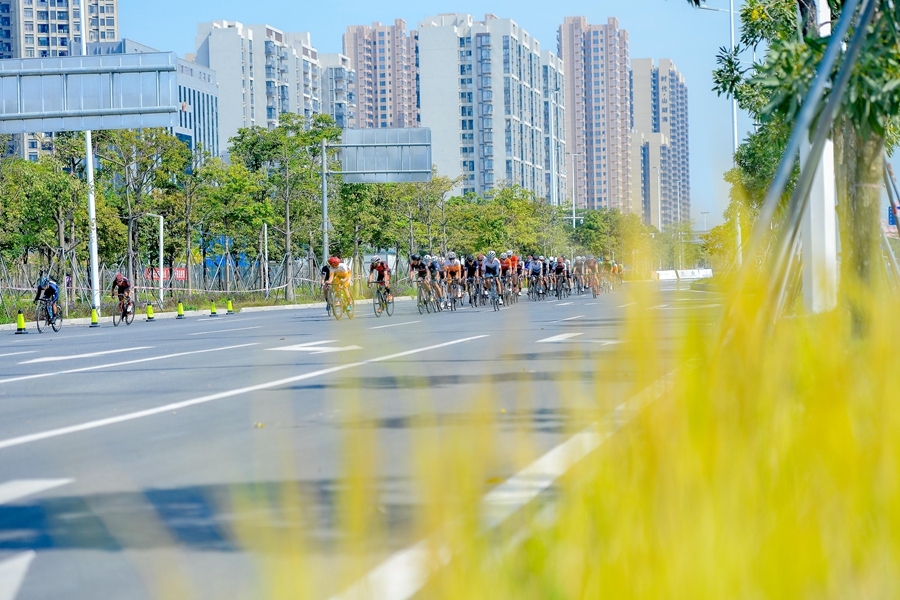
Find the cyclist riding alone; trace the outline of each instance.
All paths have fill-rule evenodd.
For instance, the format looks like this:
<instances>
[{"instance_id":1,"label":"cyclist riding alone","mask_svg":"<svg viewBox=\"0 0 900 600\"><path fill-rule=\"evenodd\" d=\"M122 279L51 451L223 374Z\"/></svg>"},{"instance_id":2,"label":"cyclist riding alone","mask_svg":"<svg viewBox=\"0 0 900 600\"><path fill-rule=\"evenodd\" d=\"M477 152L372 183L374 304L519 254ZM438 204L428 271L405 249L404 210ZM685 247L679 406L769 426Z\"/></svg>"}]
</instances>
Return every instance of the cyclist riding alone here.
<instances>
[{"instance_id":1,"label":"cyclist riding alone","mask_svg":"<svg viewBox=\"0 0 900 600\"><path fill-rule=\"evenodd\" d=\"M57 303L59 296L59 287L57 283L48 276L43 276L38 283L34 303L37 304L39 300L47 300L50 305L50 322L55 324L57 311Z\"/></svg>"},{"instance_id":2,"label":"cyclist riding alone","mask_svg":"<svg viewBox=\"0 0 900 600\"><path fill-rule=\"evenodd\" d=\"M482 271L482 276L488 279L492 279L492 285L496 287L497 292L500 297L500 305L503 305L502 296L502 291L500 282L501 262L497 257L495 251L490 251L487 256L483 264Z\"/></svg>"},{"instance_id":3,"label":"cyclist riding alone","mask_svg":"<svg viewBox=\"0 0 900 600\"><path fill-rule=\"evenodd\" d=\"M350 284L351 272L349 266L338 257L335 256L328 259L329 271L329 276L326 283L338 289L342 288L349 289Z\"/></svg>"},{"instance_id":4,"label":"cyclist riding alone","mask_svg":"<svg viewBox=\"0 0 900 600\"><path fill-rule=\"evenodd\" d=\"M128 279L120 273L117 273L113 281L111 292L111 297L115 297L118 293L119 305L120 310L125 299L131 297L131 285Z\"/></svg>"},{"instance_id":5,"label":"cyclist riding alone","mask_svg":"<svg viewBox=\"0 0 900 600\"><path fill-rule=\"evenodd\" d=\"M373 278L377 275L377 283L385 283L385 290L387 294L387 301L391 302L393 298L390 286L391 270L386 261L383 261L379 256L375 256L371 259L370 272L368 280L369 284L373 283Z\"/></svg>"}]
</instances>

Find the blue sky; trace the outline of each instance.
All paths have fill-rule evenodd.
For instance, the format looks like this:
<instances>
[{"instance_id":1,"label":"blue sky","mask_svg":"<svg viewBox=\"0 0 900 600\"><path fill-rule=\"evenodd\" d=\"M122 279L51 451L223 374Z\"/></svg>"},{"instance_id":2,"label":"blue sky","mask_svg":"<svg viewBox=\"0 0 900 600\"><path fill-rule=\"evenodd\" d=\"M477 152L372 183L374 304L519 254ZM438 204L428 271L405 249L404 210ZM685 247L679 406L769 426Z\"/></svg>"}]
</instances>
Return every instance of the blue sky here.
<instances>
[{"instance_id":1,"label":"blue sky","mask_svg":"<svg viewBox=\"0 0 900 600\"><path fill-rule=\"evenodd\" d=\"M326 10L311 10L316 4L294 0L264 0L255 2L246 0L123 0L120 4L120 35L160 49L185 54L193 51L197 23L219 19L236 20L248 23L267 23L286 31L311 31L313 44L322 52L341 52L341 37L347 25L377 22L390 23L397 18L405 19L408 29L415 28L419 20L428 15L450 12L468 12L481 19L486 12L513 19L540 41L544 49L556 50L557 27L565 16L584 15L593 23L605 22L608 17L618 17L621 26L629 31L631 58L671 58L686 77L689 88L692 186L692 212L697 226L703 227L702 212L709 212L709 227L718 224L727 202L728 187L721 175L730 167L732 151L730 103L712 92L711 72L714 68L717 48L729 44L728 14L691 9L685 0L621 0L617 1L555 0L548 2L501 0L421 0L414 2L395 0L344 0L324 4ZM728 0L708 0L709 7L728 8ZM742 133L753 124L743 114L739 122Z\"/></svg>"}]
</instances>

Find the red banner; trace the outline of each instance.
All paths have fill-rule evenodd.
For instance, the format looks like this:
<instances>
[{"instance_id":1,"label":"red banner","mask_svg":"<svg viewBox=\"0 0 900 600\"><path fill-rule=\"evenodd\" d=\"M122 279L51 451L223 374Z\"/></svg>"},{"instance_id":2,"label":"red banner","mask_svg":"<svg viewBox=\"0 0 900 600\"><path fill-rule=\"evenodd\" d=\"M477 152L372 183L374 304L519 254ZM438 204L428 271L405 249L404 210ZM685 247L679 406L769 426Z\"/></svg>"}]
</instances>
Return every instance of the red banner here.
<instances>
[{"instance_id":1,"label":"red banner","mask_svg":"<svg viewBox=\"0 0 900 600\"><path fill-rule=\"evenodd\" d=\"M144 275L146 279L153 281L159 281L159 269L155 268L145 268ZM174 268L176 282L177 281L186 281L187 277L187 272L186 268ZM171 279L171 268L163 268L163 281L167 281Z\"/></svg>"}]
</instances>

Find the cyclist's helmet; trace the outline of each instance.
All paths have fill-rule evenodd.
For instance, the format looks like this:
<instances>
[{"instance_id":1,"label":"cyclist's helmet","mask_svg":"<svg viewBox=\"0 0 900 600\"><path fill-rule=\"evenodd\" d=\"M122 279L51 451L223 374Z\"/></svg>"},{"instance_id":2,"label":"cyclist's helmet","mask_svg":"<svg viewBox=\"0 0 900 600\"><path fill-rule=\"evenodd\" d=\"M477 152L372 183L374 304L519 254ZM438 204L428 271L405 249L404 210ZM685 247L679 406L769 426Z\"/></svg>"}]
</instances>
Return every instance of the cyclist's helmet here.
<instances>
[{"instance_id":1,"label":"cyclist's helmet","mask_svg":"<svg viewBox=\"0 0 900 600\"><path fill-rule=\"evenodd\" d=\"M124 279L121 273L117 273L115 277L115 282L117 283L121 283L123 280Z\"/></svg>"},{"instance_id":2,"label":"cyclist's helmet","mask_svg":"<svg viewBox=\"0 0 900 600\"><path fill-rule=\"evenodd\" d=\"M494 260L492 259L496 258L496 252L492 250L493 251L489 251L487 256L489 260Z\"/></svg>"},{"instance_id":3,"label":"cyclist's helmet","mask_svg":"<svg viewBox=\"0 0 900 600\"><path fill-rule=\"evenodd\" d=\"M448 260L456 260L457 258L457 256L455 252L449 252L448 255Z\"/></svg>"},{"instance_id":4,"label":"cyclist's helmet","mask_svg":"<svg viewBox=\"0 0 900 600\"><path fill-rule=\"evenodd\" d=\"M478 257L479 260L482 261L485 259L485 255L483 254L479 254Z\"/></svg>"},{"instance_id":5,"label":"cyclist's helmet","mask_svg":"<svg viewBox=\"0 0 900 600\"><path fill-rule=\"evenodd\" d=\"M557 262L560 263L564 263L565 259L564 256L561 256L557 258Z\"/></svg>"},{"instance_id":6,"label":"cyclist's helmet","mask_svg":"<svg viewBox=\"0 0 900 600\"><path fill-rule=\"evenodd\" d=\"M512 257L513 255L513 251L511 250L507 250L506 253L508 257Z\"/></svg>"},{"instance_id":7,"label":"cyclist's helmet","mask_svg":"<svg viewBox=\"0 0 900 600\"><path fill-rule=\"evenodd\" d=\"M414 254L410 257L412 262L418 262L422 260L422 257L418 254Z\"/></svg>"},{"instance_id":8,"label":"cyclist's helmet","mask_svg":"<svg viewBox=\"0 0 900 600\"><path fill-rule=\"evenodd\" d=\"M427 253L424 257L424 260L428 261L432 260L432 257L429 255Z\"/></svg>"},{"instance_id":9,"label":"cyclist's helmet","mask_svg":"<svg viewBox=\"0 0 900 600\"><path fill-rule=\"evenodd\" d=\"M339 266L341 261L340 258L336 257L333 257L329 258L328 263L330 266L335 267Z\"/></svg>"},{"instance_id":10,"label":"cyclist's helmet","mask_svg":"<svg viewBox=\"0 0 900 600\"><path fill-rule=\"evenodd\" d=\"M507 260L509 255L505 252L500 255L501 260Z\"/></svg>"},{"instance_id":11,"label":"cyclist's helmet","mask_svg":"<svg viewBox=\"0 0 900 600\"><path fill-rule=\"evenodd\" d=\"M377 256L373 256L371 260L371 264L376 265L380 264L382 261L380 257L376 255Z\"/></svg>"},{"instance_id":12,"label":"cyclist's helmet","mask_svg":"<svg viewBox=\"0 0 900 600\"><path fill-rule=\"evenodd\" d=\"M42 288L47 287L49 284L49 277L47 276L43 276L40 280L38 286Z\"/></svg>"},{"instance_id":13,"label":"cyclist's helmet","mask_svg":"<svg viewBox=\"0 0 900 600\"><path fill-rule=\"evenodd\" d=\"M538 259L538 260L543 261L545 260L545 257L542 255L540 255Z\"/></svg>"}]
</instances>

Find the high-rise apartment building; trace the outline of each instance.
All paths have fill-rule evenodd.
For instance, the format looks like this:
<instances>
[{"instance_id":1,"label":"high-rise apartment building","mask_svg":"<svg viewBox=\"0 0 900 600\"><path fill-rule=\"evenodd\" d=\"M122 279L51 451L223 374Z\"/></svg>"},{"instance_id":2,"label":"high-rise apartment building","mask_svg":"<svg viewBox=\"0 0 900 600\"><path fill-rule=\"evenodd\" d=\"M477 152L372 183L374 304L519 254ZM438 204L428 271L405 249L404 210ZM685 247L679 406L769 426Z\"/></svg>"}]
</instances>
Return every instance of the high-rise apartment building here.
<instances>
[{"instance_id":1,"label":"high-rise apartment building","mask_svg":"<svg viewBox=\"0 0 900 600\"><path fill-rule=\"evenodd\" d=\"M631 81L633 109L634 153L641 155L640 180L636 177L632 186L632 203L636 210L639 205L646 222L660 228L673 223L690 220L691 197L688 104L688 90L683 76L670 59L661 59L658 65L651 59L633 59Z\"/></svg>"},{"instance_id":2,"label":"high-rise apartment building","mask_svg":"<svg viewBox=\"0 0 900 600\"><path fill-rule=\"evenodd\" d=\"M322 68L323 103L323 112L330 115L341 129L354 127L356 115L356 99L355 95L356 73L352 68L350 58L342 54L336 53L320 54L320 64Z\"/></svg>"},{"instance_id":3,"label":"high-rise apartment building","mask_svg":"<svg viewBox=\"0 0 900 600\"><path fill-rule=\"evenodd\" d=\"M169 131L193 150L199 148L213 156L219 156L218 107L218 89L215 72L210 69L179 58L177 68L178 101L181 109L178 114L178 123ZM89 43L86 49L89 55L154 53L159 51L129 39L124 39L120 41Z\"/></svg>"},{"instance_id":4,"label":"high-rise apartment building","mask_svg":"<svg viewBox=\"0 0 900 600\"><path fill-rule=\"evenodd\" d=\"M458 192L484 194L502 182L522 187L546 198L545 162L544 93L540 44L510 19L501 19L489 13L482 22L467 14L443 14L424 19L419 26L419 81L422 126L432 129L433 159L439 173L453 178L462 177Z\"/></svg>"},{"instance_id":5,"label":"high-rise apartment building","mask_svg":"<svg viewBox=\"0 0 900 600\"><path fill-rule=\"evenodd\" d=\"M631 211L632 181L631 101L629 71L629 43L628 32L620 28L616 18L610 18L606 24L594 25L588 23L586 17L567 17L558 31L558 50L565 67L568 160L567 167L573 189L566 197L574 197L575 205L582 208L611 208L627 212Z\"/></svg>"},{"instance_id":6,"label":"high-rise apartment building","mask_svg":"<svg viewBox=\"0 0 900 600\"><path fill-rule=\"evenodd\" d=\"M118 0L0 0L0 59L11 58L44 58L80 54L82 23L85 16L88 20L89 42L118 40Z\"/></svg>"},{"instance_id":7,"label":"high-rise apartment building","mask_svg":"<svg viewBox=\"0 0 900 600\"><path fill-rule=\"evenodd\" d=\"M350 66L356 73L356 82L353 90L357 105L353 128L402 128L419 126L418 67L418 37L415 31L407 33L405 21L398 19L391 25L374 24L348 27L343 37L343 52L350 60Z\"/></svg>"},{"instance_id":8,"label":"high-rise apartment building","mask_svg":"<svg viewBox=\"0 0 900 600\"><path fill-rule=\"evenodd\" d=\"M567 180L566 159L567 155L566 132L566 99L564 66L562 60L550 51L544 50L541 54L541 71L543 98L544 144L544 171L546 196L549 203L555 206L562 204L567 197Z\"/></svg>"},{"instance_id":9,"label":"high-rise apartment building","mask_svg":"<svg viewBox=\"0 0 900 600\"><path fill-rule=\"evenodd\" d=\"M227 151L230 139L236 135L239 129L255 126L270 128L277 126L279 116L287 112L310 116L321 111L321 70L316 49L312 46L309 33L286 33L268 25L247 25L231 21L214 21L199 24L196 44L197 52L186 59L214 70L219 80L219 111L220 115L219 144L222 151Z\"/></svg>"}]
</instances>

